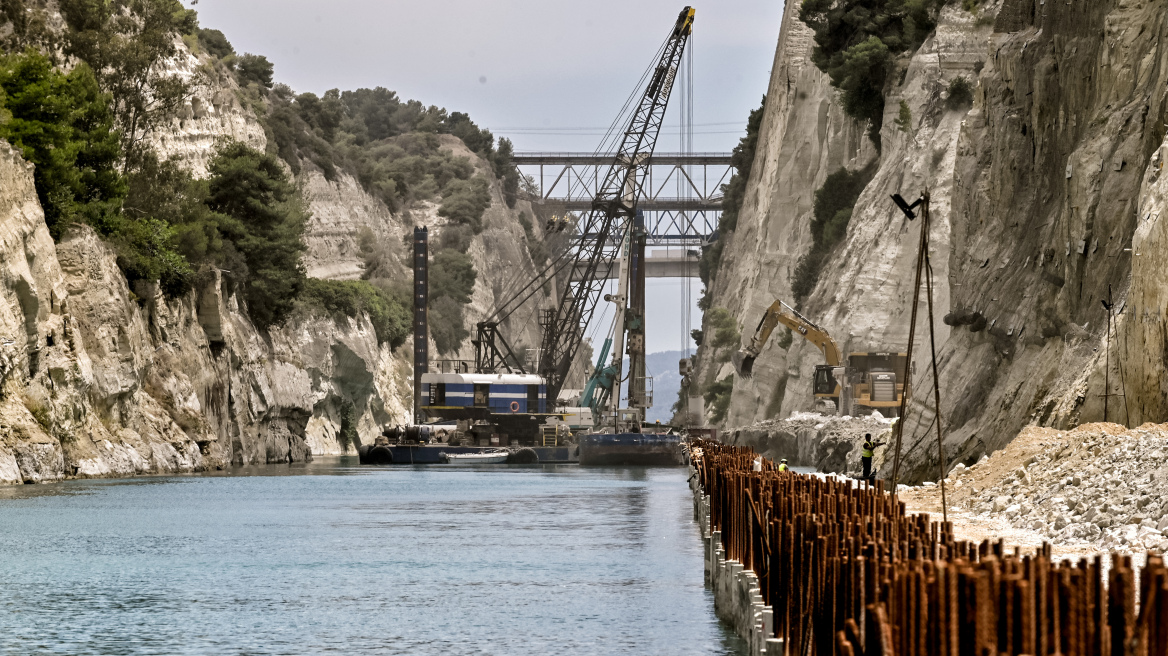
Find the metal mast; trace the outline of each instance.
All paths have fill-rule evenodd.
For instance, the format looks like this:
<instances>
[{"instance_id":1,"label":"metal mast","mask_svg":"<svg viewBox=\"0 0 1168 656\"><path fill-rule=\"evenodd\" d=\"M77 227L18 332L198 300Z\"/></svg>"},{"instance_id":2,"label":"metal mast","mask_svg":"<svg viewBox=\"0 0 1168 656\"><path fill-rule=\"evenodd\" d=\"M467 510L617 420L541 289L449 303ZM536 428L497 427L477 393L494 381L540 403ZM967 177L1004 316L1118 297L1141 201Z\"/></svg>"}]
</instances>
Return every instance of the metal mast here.
<instances>
[{"instance_id":1,"label":"metal mast","mask_svg":"<svg viewBox=\"0 0 1168 656\"><path fill-rule=\"evenodd\" d=\"M422 423L421 406L422 375L428 372L429 365L428 350L428 227L415 227L413 241L414 301L413 321L414 335L414 371L413 384L414 390L413 419L415 423Z\"/></svg>"}]
</instances>

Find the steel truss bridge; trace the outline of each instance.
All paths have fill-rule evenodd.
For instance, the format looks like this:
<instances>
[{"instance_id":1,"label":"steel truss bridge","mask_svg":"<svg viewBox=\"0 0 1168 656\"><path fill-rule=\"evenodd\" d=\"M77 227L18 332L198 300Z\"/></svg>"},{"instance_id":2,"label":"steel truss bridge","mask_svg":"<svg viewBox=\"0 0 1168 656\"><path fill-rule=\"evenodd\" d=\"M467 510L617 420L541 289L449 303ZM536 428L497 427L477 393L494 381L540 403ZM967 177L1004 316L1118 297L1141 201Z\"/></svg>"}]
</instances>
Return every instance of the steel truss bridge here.
<instances>
[{"instance_id":1,"label":"steel truss bridge","mask_svg":"<svg viewBox=\"0 0 1168 656\"><path fill-rule=\"evenodd\" d=\"M650 157L644 187L644 196L637 205L645 214L648 245L682 245L705 246L715 239L723 201L721 187L728 182L733 172L731 153L709 152L705 153L657 153ZM538 188L538 197L528 194L528 200L561 208L565 213L590 211L607 169L615 160L615 153L517 153L512 160L522 176L528 176Z\"/></svg>"}]
</instances>

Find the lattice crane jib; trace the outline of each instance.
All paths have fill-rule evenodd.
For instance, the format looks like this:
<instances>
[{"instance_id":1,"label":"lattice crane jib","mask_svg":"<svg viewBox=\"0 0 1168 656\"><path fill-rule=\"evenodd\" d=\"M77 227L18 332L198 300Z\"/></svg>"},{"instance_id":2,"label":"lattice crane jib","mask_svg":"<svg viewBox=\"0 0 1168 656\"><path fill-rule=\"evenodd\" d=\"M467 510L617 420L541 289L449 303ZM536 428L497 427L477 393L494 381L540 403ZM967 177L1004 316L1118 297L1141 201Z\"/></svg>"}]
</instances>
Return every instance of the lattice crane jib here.
<instances>
[{"instance_id":1,"label":"lattice crane jib","mask_svg":"<svg viewBox=\"0 0 1168 656\"><path fill-rule=\"evenodd\" d=\"M580 224L580 234L589 237L580 241L577 253L579 280L565 282L554 320L549 322L540 361L539 373L546 379L548 398L557 398L583 339L583 328L592 320L605 286L605 277L599 274L608 270L616 258L635 215L637 200L644 197L646 176L685 48L691 35L695 11L687 6L679 16L661 52L658 62L623 134L621 144L588 213Z\"/></svg>"},{"instance_id":2,"label":"lattice crane jib","mask_svg":"<svg viewBox=\"0 0 1168 656\"><path fill-rule=\"evenodd\" d=\"M615 133L621 140L589 209L577 226L579 238L570 253L562 254L543 267L533 280L520 284L478 327L476 339L476 370L485 373L497 373L507 370L524 370L497 328L526 303L533 299L546 282L556 278L562 281L562 291L556 307L544 310L539 317L543 334L537 371L546 379L547 399L557 399L583 340L583 331L592 320L605 287L607 277L631 228L638 203L646 194L647 173L684 51L692 31L695 10L687 6L681 13L660 50L655 66L645 73L648 83L632 108L631 118L622 132Z\"/></svg>"}]
</instances>

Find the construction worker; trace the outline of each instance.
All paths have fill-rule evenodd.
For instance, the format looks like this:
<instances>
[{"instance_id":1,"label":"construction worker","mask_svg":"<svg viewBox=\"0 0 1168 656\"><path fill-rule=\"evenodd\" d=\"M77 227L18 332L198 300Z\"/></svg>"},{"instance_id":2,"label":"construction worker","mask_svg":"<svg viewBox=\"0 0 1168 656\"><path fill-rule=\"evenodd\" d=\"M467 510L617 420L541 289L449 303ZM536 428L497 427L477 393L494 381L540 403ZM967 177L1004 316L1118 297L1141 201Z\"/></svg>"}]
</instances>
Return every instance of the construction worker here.
<instances>
[{"instance_id":1,"label":"construction worker","mask_svg":"<svg viewBox=\"0 0 1168 656\"><path fill-rule=\"evenodd\" d=\"M862 449L862 457L863 479L867 481L871 479L871 465L875 448L883 445L883 443L873 441L870 433L865 433Z\"/></svg>"},{"instance_id":2,"label":"construction worker","mask_svg":"<svg viewBox=\"0 0 1168 656\"><path fill-rule=\"evenodd\" d=\"M785 459L781 459L780 464L777 470L781 472L785 472L789 470L787 463L787 459L783 458Z\"/></svg>"}]
</instances>

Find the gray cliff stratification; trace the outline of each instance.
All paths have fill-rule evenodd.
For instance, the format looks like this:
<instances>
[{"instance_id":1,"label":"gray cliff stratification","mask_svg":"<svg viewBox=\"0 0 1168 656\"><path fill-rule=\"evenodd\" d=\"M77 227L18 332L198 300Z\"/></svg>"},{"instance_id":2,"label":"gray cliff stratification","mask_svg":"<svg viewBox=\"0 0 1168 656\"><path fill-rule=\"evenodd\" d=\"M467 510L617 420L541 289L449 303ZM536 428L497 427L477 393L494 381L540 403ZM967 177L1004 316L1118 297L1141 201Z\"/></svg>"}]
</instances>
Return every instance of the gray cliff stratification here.
<instances>
[{"instance_id":1,"label":"gray cliff stratification","mask_svg":"<svg viewBox=\"0 0 1168 656\"><path fill-rule=\"evenodd\" d=\"M412 390L410 348L381 345L369 319L325 316L302 307L282 326L258 331L216 269L199 271L194 291L172 300L147 285L129 289L110 248L88 228L75 225L56 245L50 236L33 186L32 167L5 143L0 143L0 483L32 483L71 478L195 471L245 464L302 462L315 455L352 453L358 442L367 443L388 428L411 420ZM364 274L363 240L385 245L391 261L382 263L406 287L411 281L402 239L417 225L431 225L439 235L447 225L433 202L396 214L368 194L345 172L331 182L309 165L297 180L312 216L305 234L305 265L311 277L354 280ZM161 159L174 159L197 176L205 176L216 146L224 139L239 140L261 150L267 147L263 125L241 101L234 81L183 48L171 64L176 72L199 82L194 95L171 124L148 137ZM518 212L533 213L527 204L508 210L488 164L453 137L441 136L444 148L469 159L491 183L492 203L469 249L479 275L466 317L470 323L487 314L513 280L535 275ZM524 325L517 333L521 344L537 345L538 334Z\"/></svg>"},{"instance_id":2,"label":"gray cliff stratification","mask_svg":"<svg viewBox=\"0 0 1168 656\"><path fill-rule=\"evenodd\" d=\"M345 399L357 409L358 435L367 440L404 415L399 402L408 373L397 367L387 346L379 346L373 328L364 320L340 321L300 315L266 334L256 330L237 306L235 297L222 294L221 277L214 271L203 272L195 292L171 301L156 293L143 298L130 291L110 249L88 228L76 226L54 246L35 196L30 166L5 144L0 149L0 296L0 337L3 384L0 388L0 483L39 482L65 478L202 470L229 465L310 460L312 451L328 452L337 435L318 425L334 399Z\"/></svg>"},{"instance_id":3,"label":"gray cliff stratification","mask_svg":"<svg viewBox=\"0 0 1168 656\"><path fill-rule=\"evenodd\" d=\"M834 250L803 310L832 333L845 350L903 350L907 344L917 229L887 201L892 192L912 198L927 190L932 197L932 262L946 460L969 462L1008 443L1028 422L1063 427L1104 418L1105 364L1110 364L1111 393L1108 418L1133 423L1168 420L1168 391L1163 384L1166 298L1162 277L1165 244L1159 217L1166 201L1160 178L1165 127L1166 26L1168 7L1152 2L1039 3L1029 0L983 3L975 16L955 4L943 8L937 30L911 57L903 60L888 89L877 173L860 197L844 242ZM769 297L789 296L791 268L807 247L807 207L821 178L802 177L800 186L758 174L761 165L828 152L851 139L807 139L807 129L792 133L782 126L824 114L809 104L799 110L809 116L764 122L747 200L712 292L713 305L728 308L749 332ZM810 374L820 355L798 340L785 353L773 341L760 360L762 375L736 383L728 424L741 425L811 407ZM903 478L935 477L938 457L930 429L934 424L926 317L917 327L913 400L905 426ZM822 75L809 62L810 43L791 51L791 33L806 32L790 2L772 90L801 102L814 97L816 86L799 88L787 71L798 63L834 98ZM975 83L973 107L952 108L946 101L949 82L960 74ZM1106 315L1100 304L1110 292L1121 312L1107 358ZM771 212L759 206L755 198L793 188ZM826 134L843 133L851 119L828 112ZM779 246L747 235L783 231L790 237ZM909 125L897 126L902 99L912 115Z\"/></svg>"},{"instance_id":4,"label":"gray cliff stratification","mask_svg":"<svg viewBox=\"0 0 1168 656\"><path fill-rule=\"evenodd\" d=\"M393 213L380 201L367 194L352 176L342 173L330 183L319 170L307 169L298 179L312 214L305 233L307 271L311 277L330 279L360 279L366 272L366 257L362 249L362 239L373 239L390 260L381 262L382 270L391 270L403 281L411 280L412 272L403 241L415 226L427 226L433 251L440 247L444 230L461 225L439 215L439 203L424 201L400 213ZM465 323L472 333L455 353L441 354L443 358L473 360L474 325L489 315L522 284L535 278L537 272L519 216L523 212L530 218L533 239L543 239L544 231L529 202L520 199L513 208L507 208L501 186L488 162L468 148L462 140L450 135L439 135L440 148L459 158L465 158L474 166L475 174L489 181L491 203L482 216L483 231L473 235L467 248L477 274L470 304L465 307ZM525 357L527 348L539 347L540 335L536 312L540 307L556 301L550 284L547 294L541 292L527 302L502 326L518 357ZM438 353L432 341L430 353Z\"/></svg>"}]
</instances>

